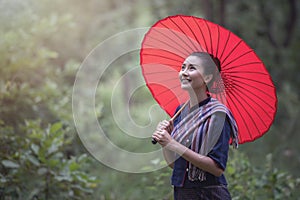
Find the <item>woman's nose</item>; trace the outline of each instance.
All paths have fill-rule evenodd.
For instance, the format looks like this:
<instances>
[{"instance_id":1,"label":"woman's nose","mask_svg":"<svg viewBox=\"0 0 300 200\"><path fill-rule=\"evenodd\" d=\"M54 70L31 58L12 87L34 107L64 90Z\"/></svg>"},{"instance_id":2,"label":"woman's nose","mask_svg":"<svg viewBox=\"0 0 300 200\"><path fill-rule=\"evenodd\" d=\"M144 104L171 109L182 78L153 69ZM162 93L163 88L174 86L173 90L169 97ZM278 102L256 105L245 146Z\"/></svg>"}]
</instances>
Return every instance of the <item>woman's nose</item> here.
<instances>
[{"instance_id":1,"label":"woman's nose","mask_svg":"<svg viewBox=\"0 0 300 200\"><path fill-rule=\"evenodd\" d=\"M185 69L184 69L181 71L182 75L187 76L188 75L188 71L186 67Z\"/></svg>"}]
</instances>

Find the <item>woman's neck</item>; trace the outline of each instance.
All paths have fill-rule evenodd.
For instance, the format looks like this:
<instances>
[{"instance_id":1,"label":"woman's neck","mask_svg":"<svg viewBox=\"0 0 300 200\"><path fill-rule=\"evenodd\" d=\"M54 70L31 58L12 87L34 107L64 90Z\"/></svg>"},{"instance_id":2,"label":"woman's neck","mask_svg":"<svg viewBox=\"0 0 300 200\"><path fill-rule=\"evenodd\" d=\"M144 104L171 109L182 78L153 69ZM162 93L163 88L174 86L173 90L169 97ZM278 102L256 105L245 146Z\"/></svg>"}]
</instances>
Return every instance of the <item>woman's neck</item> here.
<instances>
[{"instance_id":1,"label":"woman's neck","mask_svg":"<svg viewBox=\"0 0 300 200\"><path fill-rule=\"evenodd\" d=\"M208 98L207 92L206 91L206 87L205 90L202 90L197 92L193 91L194 92L189 92L190 100L190 107L192 107L199 104L199 103Z\"/></svg>"}]
</instances>

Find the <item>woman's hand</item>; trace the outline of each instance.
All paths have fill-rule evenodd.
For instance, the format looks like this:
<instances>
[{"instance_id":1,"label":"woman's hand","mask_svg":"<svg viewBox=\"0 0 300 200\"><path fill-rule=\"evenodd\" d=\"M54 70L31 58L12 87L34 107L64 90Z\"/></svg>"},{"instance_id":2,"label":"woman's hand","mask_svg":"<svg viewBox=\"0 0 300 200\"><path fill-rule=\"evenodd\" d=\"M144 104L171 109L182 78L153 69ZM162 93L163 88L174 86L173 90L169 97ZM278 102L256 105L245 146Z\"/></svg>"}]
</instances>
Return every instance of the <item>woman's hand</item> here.
<instances>
[{"instance_id":1,"label":"woman's hand","mask_svg":"<svg viewBox=\"0 0 300 200\"><path fill-rule=\"evenodd\" d=\"M171 134L172 131L174 127L173 124L173 123L174 122L165 120L161 122L160 122L157 127L155 132L153 133L152 138L156 140L160 145L165 146L171 142L173 140L170 134Z\"/></svg>"},{"instance_id":2,"label":"woman's hand","mask_svg":"<svg viewBox=\"0 0 300 200\"><path fill-rule=\"evenodd\" d=\"M156 129L157 130L166 130L170 135L171 133L172 132L174 127L173 122L174 121L163 120L163 121L159 123Z\"/></svg>"},{"instance_id":3,"label":"woman's hand","mask_svg":"<svg viewBox=\"0 0 300 200\"><path fill-rule=\"evenodd\" d=\"M152 136L152 138L156 140L160 145L164 147L165 146L171 142L173 140L169 133L165 130L156 130Z\"/></svg>"}]
</instances>

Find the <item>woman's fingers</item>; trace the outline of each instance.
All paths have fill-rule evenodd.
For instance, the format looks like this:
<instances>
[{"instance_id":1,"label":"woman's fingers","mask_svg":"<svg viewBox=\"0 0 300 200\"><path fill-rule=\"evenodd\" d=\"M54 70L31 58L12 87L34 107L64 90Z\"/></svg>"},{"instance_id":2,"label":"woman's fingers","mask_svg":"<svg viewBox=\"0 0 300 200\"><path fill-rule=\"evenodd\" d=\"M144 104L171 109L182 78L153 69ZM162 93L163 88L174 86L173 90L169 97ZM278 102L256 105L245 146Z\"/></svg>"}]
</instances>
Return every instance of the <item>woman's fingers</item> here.
<instances>
[{"instance_id":1,"label":"woman's fingers","mask_svg":"<svg viewBox=\"0 0 300 200\"><path fill-rule=\"evenodd\" d=\"M158 124L155 132L153 133L152 138L157 141L157 142L163 146L164 146L170 142L172 138L171 137L170 135L174 127L173 124L173 123L174 122L165 120L163 121L162 121Z\"/></svg>"},{"instance_id":2,"label":"woman's fingers","mask_svg":"<svg viewBox=\"0 0 300 200\"><path fill-rule=\"evenodd\" d=\"M165 120L164 122L163 120L164 127L165 125L165 130L167 130L170 134L172 132L174 127L173 128L173 123L174 122Z\"/></svg>"},{"instance_id":3,"label":"woman's fingers","mask_svg":"<svg viewBox=\"0 0 300 200\"><path fill-rule=\"evenodd\" d=\"M157 130L153 133L152 138L158 141L162 138L162 133L161 135L162 130Z\"/></svg>"},{"instance_id":4,"label":"woman's fingers","mask_svg":"<svg viewBox=\"0 0 300 200\"><path fill-rule=\"evenodd\" d=\"M158 130L154 132L152 136L152 138L156 140L159 143L164 146L165 145L168 143L171 137L167 131L165 130Z\"/></svg>"},{"instance_id":5,"label":"woman's fingers","mask_svg":"<svg viewBox=\"0 0 300 200\"><path fill-rule=\"evenodd\" d=\"M164 122L163 121L159 123L157 127L158 130L162 130L166 128L166 126Z\"/></svg>"},{"instance_id":6,"label":"woman's fingers","mask_svg":"<svg viewBox=\"0 0 300 200\"><path fill-rule=\"evenodd\" d=\"M163 120L165 121L160 122L157 127L157 130L165 130L170 133L172 132L173 128L173 122L169 122L171 121Z\"/></svg>"}]
</instances>

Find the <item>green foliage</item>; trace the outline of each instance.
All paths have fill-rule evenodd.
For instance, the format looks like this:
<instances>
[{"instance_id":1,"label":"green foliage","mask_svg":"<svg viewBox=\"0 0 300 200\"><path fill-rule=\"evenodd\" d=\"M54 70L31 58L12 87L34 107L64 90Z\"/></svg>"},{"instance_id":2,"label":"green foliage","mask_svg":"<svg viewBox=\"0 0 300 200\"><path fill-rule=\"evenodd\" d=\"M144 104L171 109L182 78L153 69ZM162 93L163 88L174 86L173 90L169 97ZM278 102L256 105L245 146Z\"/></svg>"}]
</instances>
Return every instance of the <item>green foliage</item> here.
<instances>
[{"instance_id":1,"label":"green foliage","mask_svg":"<svg viewBox=\"0 0 300 200\"><path fill-rule=\"evenodd\" d=\"M238 200L271 199L277 200L284 199L296 199L299 195L297 189L300 185L300 177L294 177L290 174L279 170L273 166L272 154L267 155L266 159L260 167L256 167L251 164L246 156L242 153L231 151L231 155L226 171L227 178L229 183L229 189L233 197L233 199Z\"/></svg>"},{"instance_id":2,"label":"green foliage","mask_svg":"<svg viewBox=\"0 0 300 200\"><path fill-rule=\"evenodd\" d=\"M90 161L89 157L85 154L73 156L69 155L64 152L64 148L69 145L71 141L66 136L66 132L61 123L56 123L51 125L45 129L40 128L39 122L33 121L27 121L25 126L22 127L24 134L23 136L15 135L11 128L2 125L1 130L1 157L2 159L0 168L1 174L1 181L2 195L13 198L20 199L32 199L36 198L41 199L80 199L92 194L94 189L98 183L99 180L85 172Z\"/></svg>"},{"instance_id":3,"label":"green foliage","mask_svg":"<svg viewBox=\"0 0 300 200\"><path fill-rule=\"evenodd\" d=\"M252 0L229 1L207 0L201 2L194 0L184 2L180 0L132 1L126 0L96 1L62 0L2 0L0 4L0 163L0 199L99 199L103 200L142 199L172 199L172 190L169 179L172 170L165 168L151 173L141 174L129 174L118 172L103 166L93 160L86 154L76 133L72 120L71 95L77 69L88 53L98 44L114 34L132 28L150 26L161 18L179 13L204 17L213 13L212 20L218 23L217 19L221 19L226 27L241 37L255 50L265 63L271 74L277 88L279 101L276 119L268 134L258 141L251 144L246 144L239 150L246 153L232 152L226 171L230 190L235 199L299 199L299 143L299 132L300 124L296 122L299 117L299 56L299 16L292 16L299 8L299 1L270 1ZM128 116L122 111L117 116L124 126L122 131L116 124L111 112L111 93L115 84L124 73L138 63L138 52L129 60L113 63L117 66L124 67L122 70L111 68L110 75L103 78L103 87L98 90L101 98L97 98L96 112L100 124L114 144L129 151L136 152L146 152L155 150L159 147L151 145L148 138L139 140L124 134L124 130L135 132L135 127L128 123ZM154 112L153 100L146 87L132 93L128 110L134 122L141 126L147 126L147 132L153 130L157 121L167 117L161 112ZM136 75L126 82L118 93L119 100L113 105L119 109L127 105L128 88L132 88L140 75ZM224 3L225 12L220 12L220 1ZM155 160L152 165L161 165L163 161Z\"/></svg>"},{"instance_id":4,"label":"green foliage","mask_svg":"<svg viewBox=\"0 0 300 200\"><path fill-rule=\"evenodd\" d=\"M235 150L231 150L229 159L225 173L227 180L229 190L232 196L233 200L246 200L269 199L279 200L284 199L299 199L299 193L298 189L300 185L300 177L294 177L289 173L278 169L273 165L272 156L271 154L267 155L265 160L262 166L258 167L250 163L248 156L241 152ZM150 200L159 199L169 200L173 199L173 189L170 185L170 177L172 172L170 168L166 167L154 172L143 174L129 174L115 171L104 167L100 167L99 170L107 173L102 173L101 180L107 180L100 183L99 190L94 195L106 200L117 200L140 199L142 195L144 199ZM155 163L158 165L162 165L166 163Z\"/></svg>"},{"instance_id":5,"label":"green foliage","mask_svg":"<svg viewBox=\"0 0 300 200\"><path fill-rule=\"evenodd\" d=\"M101 175L101 181L99 189L94 193L93 199L110 200L126 200L130 199L137 200L141 199L153 200L158 199L165 200L169 200L173 199L173 190L170 181L171 169L166 167L160 170L149 173L141 174L131 174L120 172L100 166L98 170L102 172ZM159 165L161 163L156 163Z\"/></svg>"}]
</instances>

